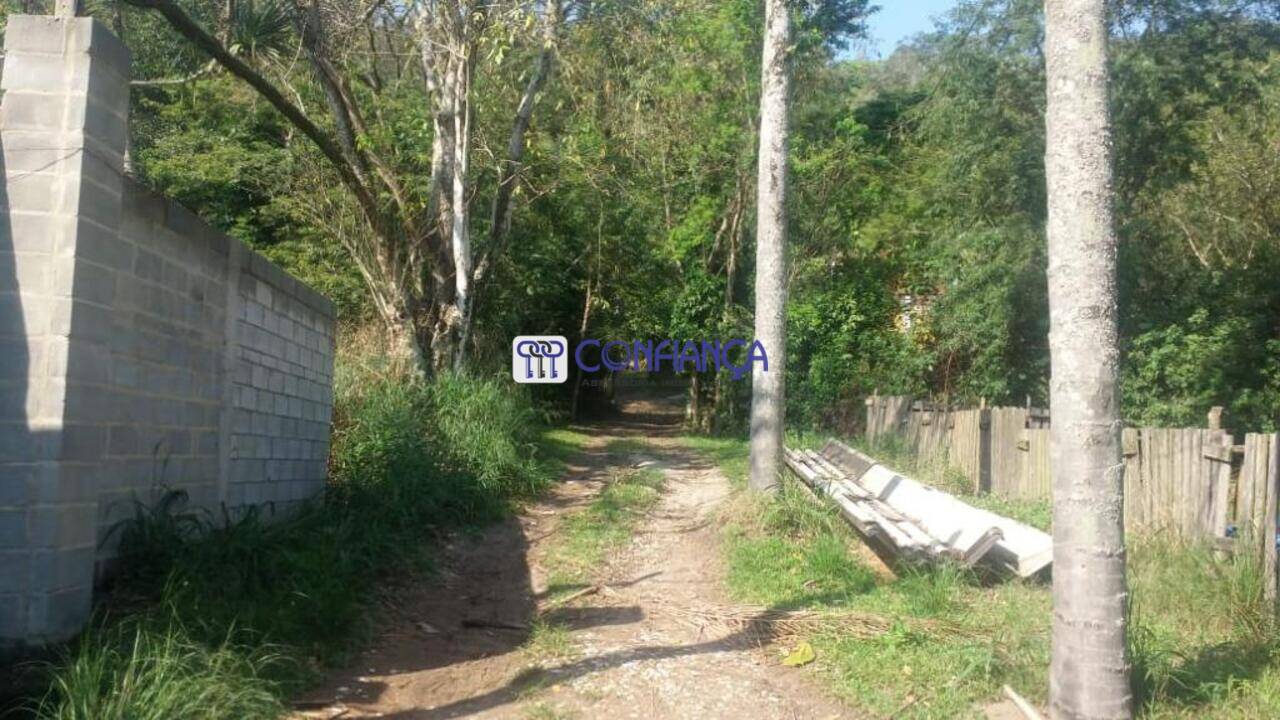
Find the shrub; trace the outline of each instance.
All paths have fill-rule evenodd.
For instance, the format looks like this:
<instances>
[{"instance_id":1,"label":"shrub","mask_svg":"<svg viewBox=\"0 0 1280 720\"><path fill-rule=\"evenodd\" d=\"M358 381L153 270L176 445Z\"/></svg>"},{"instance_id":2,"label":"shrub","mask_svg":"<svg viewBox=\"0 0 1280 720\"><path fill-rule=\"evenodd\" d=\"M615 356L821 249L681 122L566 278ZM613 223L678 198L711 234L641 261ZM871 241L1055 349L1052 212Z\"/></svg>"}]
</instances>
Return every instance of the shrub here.
<instances>
[{"instance_id":1,"label":"shrub","mask_svg":"<svg viewBox=\"0 0 1280 720\"><path fill-rule=\"evenodd\" d=\"M528 396L512 392L496 380L447 375L430 382L408 378L371 362L346 362L339 366L328 490L322 502L308 503L284 518L273 517L269 506L235 514L190 511L182 491L170 491L153 507L138 506L136 516L118 528L124 572L118 579L116 597L136 600L123 620L103 620L51 668L51 689L36 709L39 718L153 718L276 717L283 711L279 698L311 679L316 660L335 660L364 627L366 590L381 575L424 559L433 532L490 520L549 482L554 465L541 459L538 444L541 428Z\"/></svg>"},{"instance_id":2,"label":"shrub","mask_svg":"<svg viewBox=\"0 0 1280 720\"><path fill-rule=\"evenodd\" d=\"M282 660L269 647L245 648L228 643L209 645L191 639L178 624L157 628L138 623L123 623L103 632L88 632L61 665L47 694L39 702L35 710L38 717L64 720L220 720L224 718L257 718L281 716L285 709L277 697L275 685L262 677L263 671Z\"/></svg>"}]
</instances>

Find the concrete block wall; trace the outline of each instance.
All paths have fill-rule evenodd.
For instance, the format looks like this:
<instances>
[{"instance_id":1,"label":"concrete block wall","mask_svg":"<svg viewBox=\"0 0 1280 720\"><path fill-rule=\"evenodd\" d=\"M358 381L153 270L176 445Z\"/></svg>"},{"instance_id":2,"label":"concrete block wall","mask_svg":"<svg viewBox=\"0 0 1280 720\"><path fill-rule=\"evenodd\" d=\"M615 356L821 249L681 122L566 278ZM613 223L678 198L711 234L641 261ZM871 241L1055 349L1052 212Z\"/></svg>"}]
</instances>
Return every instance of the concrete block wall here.
<instances>
[{"instance_id":1,"label":"concrete block wall","mask_svg":"<svg viewBox=\"0 0 1280 720\"><path fill-rule=\"evenodd\" d=\"M260 506L283 511L322 489L328 448L334 337L332 304L246 247L209 227L193 214L122 175L128 103L128 51L107 29L91 19L9 16L6 32L0 123L4 183L0 185L0 648L64 640L78 631L89 617L95 577L115 551L111 526L168 489L184 489L194 505L214 511Z\"/></svg>"},{"instance_id":2,"label":"concrete block wall","mask_svg":"<svg viewBox=\"0 0 1280 720\"><path fill-rule=\"evenodd\" d=\"M332 402L334 328L332 303L258 255L244 252L239 258L233 333L239 339L231 404L231 461L228 478L227 499L232 506L272 504L274 509L285 510L320 491L325 483Z\"/></svg>"}]
</instances>

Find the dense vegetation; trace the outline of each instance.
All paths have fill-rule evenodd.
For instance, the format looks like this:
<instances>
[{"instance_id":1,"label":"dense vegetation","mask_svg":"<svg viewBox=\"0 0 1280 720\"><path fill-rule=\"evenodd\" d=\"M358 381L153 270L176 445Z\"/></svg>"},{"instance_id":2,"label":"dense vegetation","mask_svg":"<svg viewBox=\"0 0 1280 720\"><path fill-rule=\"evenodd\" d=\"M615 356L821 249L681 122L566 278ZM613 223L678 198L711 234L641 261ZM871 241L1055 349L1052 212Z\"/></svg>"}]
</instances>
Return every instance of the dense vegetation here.
<instances>
[{"instance_id":1,"label":"dense vegetation","mask_svg":"<svg viewBox=\"0 0 1280 720\"><path fill-rule=\"evenodd\" d=\"M69 720L278 717L286 713L288 696L313 680L324 663L343 658L376 617L368 611L377 579L430 568L434 536L487 521L544 487L562 469L558 461L582 439L564 430L545 434L529 399L492 382L445 376L429 384L388 371L349 352L340 368L330 482L323 499L282 520L267 509L227 520L186 509L182 494L172 493L152 508L139 507L137 518L120 525L123 574L114 581L115 591L101 609L99 621L51 666L51 689L37 704L37 717Z\"/></svg>"},{"instance_id":2,"label":"dense vegetation","mask_svg":"<svg viewBox=\"0 0 1280 720\"><path fill-rule=\"evenodd\" d=\"M876 388L994 402L1045 401L1048 366L1044 236L1042 16L1036 0L966 0L936 28L880 62L855 59L844 43L860 35L862 2L814 2L798 43L793 156L790 411L796 419L837 421L858 414L857 399ZM519 331L620 338L738 336L749 334L754 144L761 18L755 0L571 3L556 46L556 66L537 101L517 182L510 238L477 302L473 365L500 368L511 336ZM1245 0L1128 0L1113 5L1113 69L1126 417L1133 422L1199 423L1210 405L1224 404L1236 429L1275 428L1280 420L1280 302L1276 238L1280 236L1280 31L1275 4ZM134 171L331 294L352 321L377 321L378 313L344 242L363 230L314 148L241 81L217 70L151 13L115 6L101 10L133 47L138 77L185 80L134 89ZM373 14L367 37L344 25L337 61L353 76L369 122L368 141L411 163L432 151L423 84L408 49L395 43L407 23ZM503 25L475 79L474 206L490 205L509 110L540 46L528 15ZM275 0L240 3L229 31L242 56L286 81L308 108L322 101L309 74L289 62L297 49L288 9ZM744 386L708 376L696 383L700 427L739 425ZM193 3L187 9L212 29L222 22L212 3ZM487 220L472 212L480 250Z\"/></svg>"}]
</instances>

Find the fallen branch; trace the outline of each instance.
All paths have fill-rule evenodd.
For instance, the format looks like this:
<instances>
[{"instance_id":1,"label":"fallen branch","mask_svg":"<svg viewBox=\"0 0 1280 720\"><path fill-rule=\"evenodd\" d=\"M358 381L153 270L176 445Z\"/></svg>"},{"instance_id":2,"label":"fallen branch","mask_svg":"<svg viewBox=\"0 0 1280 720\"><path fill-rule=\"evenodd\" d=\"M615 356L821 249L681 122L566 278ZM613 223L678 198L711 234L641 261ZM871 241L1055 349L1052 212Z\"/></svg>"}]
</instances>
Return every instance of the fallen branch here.
<instances>
[{"instance_id":1,"label":"fallen branch","mask_svg":"<svg viewBox=\"0 0 1280 720\"><path fill-rule=\"evenodd\" d=\"M554 609L565 605L584 596L591 595L600 592L602 586L598 585L593 585L578 590L565 596L548 603L547 609Z\"/></svg>"},{"instance_id":2,"label":"fallen branch","mask_svg":"<svg viewBox=\"0 0 1280 720\"><path fill-rule=\"evenodd\" d=\"M1009 686L1007 684L1003 686L1003 693L1013 702L1020 712L1029 720L1042 720L1042 718L1032 705Z\"/></svg>"}]
</instances>

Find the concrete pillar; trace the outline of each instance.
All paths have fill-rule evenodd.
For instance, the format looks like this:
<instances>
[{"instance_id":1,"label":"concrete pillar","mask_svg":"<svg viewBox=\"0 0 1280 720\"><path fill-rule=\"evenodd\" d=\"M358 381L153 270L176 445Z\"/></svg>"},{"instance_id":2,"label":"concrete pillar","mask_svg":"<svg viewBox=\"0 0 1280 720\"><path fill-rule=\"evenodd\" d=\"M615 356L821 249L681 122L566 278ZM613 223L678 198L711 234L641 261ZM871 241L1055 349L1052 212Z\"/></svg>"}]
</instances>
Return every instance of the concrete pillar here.
<instances>
[{"instance_id":1,"label":"concrete pillar","mask_svg":"<svg viewBox=\"0 0 1280 720\"><path fill-rule=\"evenodd\" d=\"M103 26L89 18L14 15L8 17L0 108L0 140L4 182L0 189L0 649L63 640L75 635L89 617L94 577L97 463L106 448L106 427L96 419L110 413L111 396L103 391L109 367L115 268L131 262L118 236L128 105L128 49Z\"/></svg>"}]
</instances>

